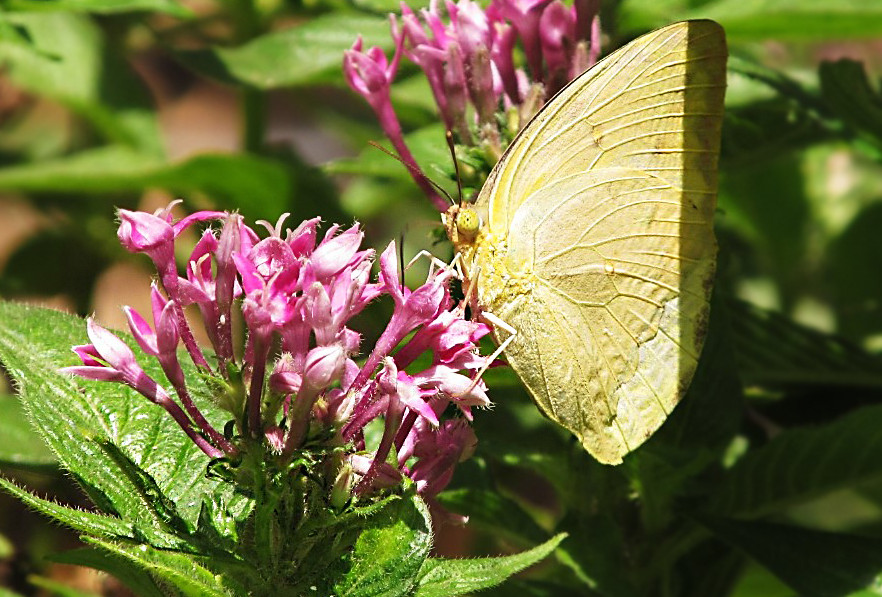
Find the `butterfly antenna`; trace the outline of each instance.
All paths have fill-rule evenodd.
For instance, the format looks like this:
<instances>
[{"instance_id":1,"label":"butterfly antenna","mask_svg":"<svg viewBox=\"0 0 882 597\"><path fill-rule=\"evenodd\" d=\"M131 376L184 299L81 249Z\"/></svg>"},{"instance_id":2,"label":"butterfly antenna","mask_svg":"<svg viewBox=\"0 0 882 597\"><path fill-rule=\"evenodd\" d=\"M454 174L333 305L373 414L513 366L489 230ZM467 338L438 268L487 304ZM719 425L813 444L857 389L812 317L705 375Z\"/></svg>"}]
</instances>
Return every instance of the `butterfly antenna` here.
<instances>
[{"instance_id":1,"label":"butterfly antenna","mask_svg":"<svg viewBox=\"0 0 882 597\"><path fill-rule=\"evenodd\" d=\"M463 196L462 183L458 160L455 153L455 146L452 131L448 129L445 134L446 139L450 153L454 166L457 185L458 197L460 206L463 202Z\"/></svg>"},{"instance_id":2,"label":"butterfly antenna","mask_svg":"<svg viewBox=\"0 0 882 597\"><path fill-rule=\"evenodd\" d=\"M455 202L448 192L437 183L426 175L416 166L406 163L401 157L374 141L370 140L368 143L399 162L414 174L423 178L434 188L442 194L453 205L457 204Z\"/></svg>"}]
</instances>

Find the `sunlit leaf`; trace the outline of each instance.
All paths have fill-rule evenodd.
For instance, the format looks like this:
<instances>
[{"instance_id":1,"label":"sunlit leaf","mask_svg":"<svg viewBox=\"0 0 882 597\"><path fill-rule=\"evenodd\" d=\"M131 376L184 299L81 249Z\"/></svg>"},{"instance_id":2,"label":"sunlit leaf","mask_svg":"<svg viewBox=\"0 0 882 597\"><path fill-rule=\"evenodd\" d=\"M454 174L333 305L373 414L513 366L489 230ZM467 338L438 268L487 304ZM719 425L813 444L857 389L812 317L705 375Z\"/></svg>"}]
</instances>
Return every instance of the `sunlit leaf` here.
<instances>
[{"instance_id":1,"label":"sunlit leaf","mask_svg":"<svg viewBox=\"0 0 882 597\"><path fill-rule=\"evenodd\" d=\"M377 45L389 51L393 46L388 20L379 16L368 16L341 12L318 17L282 30L266 34L239 47L177 52L177 57L186 66L201 73L226 82L242 84L262 89L267 89L328 82L343 83L342 66L343 52L350 48L360 34L366 47Z\"/></svg>"},{"instance_id":2,"label":"sunlit leaf","mask_svg":"<svg viewBox=\"0 0 882 597\"><path fill-rule=\"evenodd\" d=\"M56 462L52 453L39 437L28 421L23 408L15 396L0 396L0 435L3 439L0 443L0 465L13 465L23 467L38 467L53 466Z\"/></svg>"},{"instance_id":3,"label":"sunlit leaf","mask_svg":"<svg viewBox=\"0 0 882 597\"><path fill-rule=\"evenodd\" d=\"M84 151L67 157L0 168L0 190L32 192L57 192L86 194L101 193L138 192L149 187L161 187L183 196L195 192L204 192L219 201L223 207L231 209L241 208L245 213L273 219L282 211L291 193L290 172L280 163L270 159L244 154L200 154L182 162L172 163L120 146L111 146Z\"/></svg>"},{"instance_id":4,"label":"sunlit leaf","mask_svg":"<svg viewBox=\"0 0 882 597\"><path fill-rule=\"evenodd\" d=\"M417 597L449 597L461 595L499 584L509 577L547 557L567 535L562 533L532 549L513 555L488 558L460 559L446 559L434 558L426 561L420 573L419 586L416 593Z\"/></svg>"},{"instance_id":5,"label":"sunlit leaf","mask_svg":"<svg viewBox=\"0 0 882 597\"><path fill-rule=\"evenodd\" d=\"M405 498L392 503L371 520L359 536L351 555L351 567L342 580L335 584L335 594L344 597L390 597L411 595L422 565L426 559L432 542L431 523L426 505L417 498Z\"/></svg>"}]
</instances>

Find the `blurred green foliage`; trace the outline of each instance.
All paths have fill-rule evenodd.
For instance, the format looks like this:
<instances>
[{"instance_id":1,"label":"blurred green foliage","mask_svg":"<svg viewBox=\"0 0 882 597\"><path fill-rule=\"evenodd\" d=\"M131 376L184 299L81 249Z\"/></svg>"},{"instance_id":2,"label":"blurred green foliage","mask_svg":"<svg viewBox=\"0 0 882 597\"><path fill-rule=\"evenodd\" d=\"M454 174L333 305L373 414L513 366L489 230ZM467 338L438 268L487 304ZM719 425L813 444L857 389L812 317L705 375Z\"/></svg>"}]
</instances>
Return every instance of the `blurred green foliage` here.
<instances>
[{"instance_id":1,"label":"blurred green foliage","mask_svg":"<svg viewBox=\"0 0 882 597\"><path fill-rule=\"evenodd\" d=\"M718 212L720 259L710 335L691 392L656 436L615 469L595 464L571 439L540 417L510 371L495 369L486 374L496 410L476 415L479 456L462 467L442 500L449 509L472 516L466 546L451 551L476 555L536 545L561 530L570 533L549 564L488 594L707 596L878 595L882 561L882 283L882 98L879 83L882 0L623 0L602 4L607 51L647 30L686 18L715 18L728 32L731 54ZM426 247L444 257L450 248L432 244L438 217L397 162L366 144L382 136L367 106L344 87L340 54L360 33L368 45L392 46L384 13L398 4L384 0L221 0L189 3L172 0L7 0L0 2L0 202L25 204L44 217L44 224L11 252L0 275L0 294L7 299L64 295L81 315L92 310L95 281L113 264L132 259L114 244L113 207L133 208L156 189L185 200L185 209L222 208L273 221L286 210L296 220L320 214L328 223L361 219L376 249L403 233L407 257ZM210 81L235 97L238 149L182 154L171 145L162 112L178 94ZM62 501L80 503L83 497L61 479L54 456L36 437L11 388L0 399L0 469L5 475L53 489ZM58 531L30 526L25 533L42 539L12 543L16 505L0 501L0 578L21 594L70 594L46 577L27 582L26 575L48 570L39 556L71 541ZM439 179L452 170L427 86L406 71L392 93L415 155ZM86 550L67 556L68 561L100 568L107 561ZM366 336L379 334L384 307L365 317ZM309 158L313 144L335 147L335 159ZM278 143L278 130L301 129L299 143ZM146 587L139 576L129 586Z\"/></svg>"}]
</instances>

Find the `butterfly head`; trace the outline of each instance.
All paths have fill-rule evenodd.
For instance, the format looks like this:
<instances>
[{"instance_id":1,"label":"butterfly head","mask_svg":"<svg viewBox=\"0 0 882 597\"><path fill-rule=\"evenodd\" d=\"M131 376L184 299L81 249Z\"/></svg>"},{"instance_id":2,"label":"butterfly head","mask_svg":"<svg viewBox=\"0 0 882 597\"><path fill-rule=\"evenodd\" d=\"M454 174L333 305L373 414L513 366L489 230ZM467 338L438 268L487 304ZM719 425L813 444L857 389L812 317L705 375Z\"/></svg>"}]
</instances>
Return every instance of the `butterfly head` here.
<instances>
[{"instance_id":1,"label":"butterfly head","mask_svg":"<svg viewBox=\"0 0 882 597\"><path fill-rule=\"evenodd\" d=\"M472 244L481 229L482 223L481 219L476 210L470 207L462 205L453 205L448 210L443 217L444 224L449 238L455 245L464 244Z\"/></svg>"}]
</instances>

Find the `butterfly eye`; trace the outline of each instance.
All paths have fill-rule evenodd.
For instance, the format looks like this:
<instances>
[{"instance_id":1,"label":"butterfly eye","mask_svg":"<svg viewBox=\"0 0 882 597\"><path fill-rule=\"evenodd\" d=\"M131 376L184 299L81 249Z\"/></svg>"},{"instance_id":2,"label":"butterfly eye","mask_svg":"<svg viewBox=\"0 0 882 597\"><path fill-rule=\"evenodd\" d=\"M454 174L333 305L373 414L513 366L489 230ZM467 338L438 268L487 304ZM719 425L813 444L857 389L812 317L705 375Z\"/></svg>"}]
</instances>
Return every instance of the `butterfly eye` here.
<instances>
[{"instance_id":1,"label":"butterfly eye","mask_svg":"<svg viewBox=\"0 0 882 597\"><path fill-rule=\"evenodd\" d=\"M470 240L476 237L481 225L480 218L474 209L464 208L459 210L456 219L456 226L458 235L463 239Z\"/></svg>"}]
</instances>

